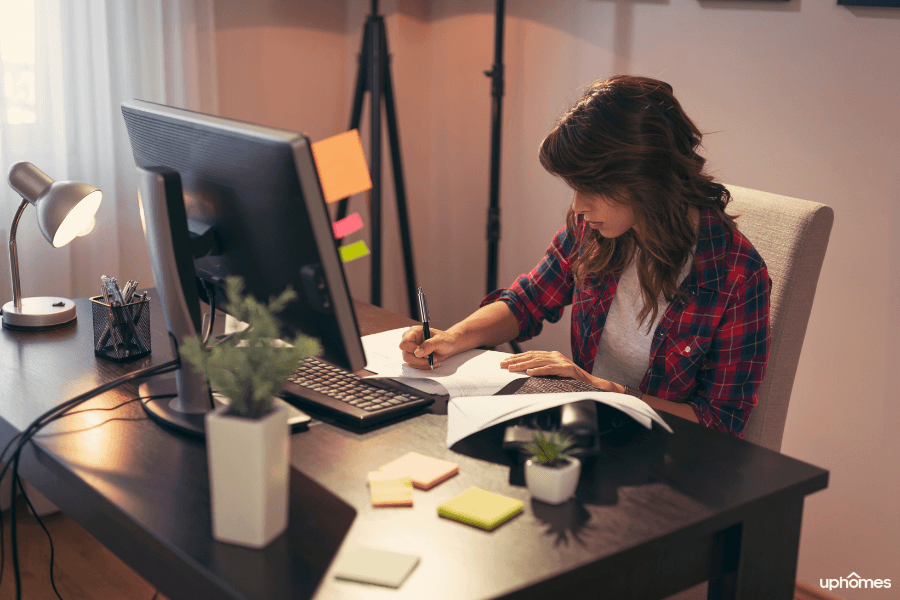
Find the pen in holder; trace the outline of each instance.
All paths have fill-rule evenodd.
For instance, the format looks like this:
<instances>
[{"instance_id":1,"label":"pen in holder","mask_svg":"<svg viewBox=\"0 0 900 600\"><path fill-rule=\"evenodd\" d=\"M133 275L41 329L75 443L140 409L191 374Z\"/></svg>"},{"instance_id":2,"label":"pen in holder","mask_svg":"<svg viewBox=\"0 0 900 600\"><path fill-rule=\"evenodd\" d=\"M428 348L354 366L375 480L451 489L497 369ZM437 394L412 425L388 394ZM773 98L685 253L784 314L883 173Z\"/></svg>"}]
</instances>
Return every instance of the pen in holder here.
<instances>
[{"instance_id":1,"label":"pen in holder","mask_svg":"<svg viewBox=\"0 0 900 600\"><path fill-rule=\"evenodd\" d=\"M117 362L124 362L147 356L151 351L150 318L149 298L146 292L142 295L134 295L130 302L120 305L113 301L105 301L103 296L91 297L94 337L94 352L96 356Z\"/></svg>"}]
</instances>

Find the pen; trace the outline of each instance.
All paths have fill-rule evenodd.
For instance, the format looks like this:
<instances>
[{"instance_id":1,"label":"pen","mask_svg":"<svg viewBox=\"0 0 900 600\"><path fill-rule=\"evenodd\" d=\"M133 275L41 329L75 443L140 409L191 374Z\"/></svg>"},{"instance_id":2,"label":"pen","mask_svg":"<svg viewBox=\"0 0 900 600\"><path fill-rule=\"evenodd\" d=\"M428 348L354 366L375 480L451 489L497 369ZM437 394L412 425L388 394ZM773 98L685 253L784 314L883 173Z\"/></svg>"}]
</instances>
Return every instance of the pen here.
<instances>
[{"instance_id":1,"label":"pen","mask_svg":"<svg viewBox=\"0 0 900 600\"><path fill-rule=\"evenodd\" d=\"M424 340L428 340L430 338L429 317L426 297L420 286L418 289L418 300L420 317L422 322L424 335ZM432 370L434 369L433 358L433 354L429 354L428 357L429 364Z\"/></svg>"}]
</instances>

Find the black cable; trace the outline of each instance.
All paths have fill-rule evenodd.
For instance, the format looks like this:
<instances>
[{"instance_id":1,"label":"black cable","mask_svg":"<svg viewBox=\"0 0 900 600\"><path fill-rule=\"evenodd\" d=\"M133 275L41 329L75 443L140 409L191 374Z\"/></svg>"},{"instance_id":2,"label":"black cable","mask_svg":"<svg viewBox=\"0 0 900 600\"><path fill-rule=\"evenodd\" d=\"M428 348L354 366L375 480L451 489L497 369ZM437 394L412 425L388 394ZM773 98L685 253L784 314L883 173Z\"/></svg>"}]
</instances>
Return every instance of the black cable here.
<instances>
[{"instance_id":1,"label":"black cable","mask_svg":"<svg viewBox=\"0 0 900 600\"><path fill-rule=\"evenodd\" d=\"M21 576L18 560L16 510L16 489L18 481L18 467L22 449L40 429L49 423L65 415L67 410L105 392L135 379L168 372L177 369L181 361L177 358L169 362L135 371L79 395L47 411L36 419L20 434L21 438L12 456L12 476L10 516L11 520L11 548L16 588L16 599L21 600ZM0 473L0 480L2 480L10 466L8 461ZM12 443L18 435L14 437L0 455L0 461Z\"/></svg>"},{"instance_id":2,"label":"black cable","mask_svg":"<svg viewBox=\"0 0 900 600\"><path fill-rule=\"evenodd\" d=\"M36 430L57 419L60 415L54 413L61 413L96 396L135 379L169 372L177 369L180 365L179 359L175 359L166 363L132 372L117 379L81 394L47 411L36 419L22 432L13 437L0 454L0 461L2 461L10 445L19 437L23 437L14 453L15 455L27 441L23 436L31 437ZM9 465L7 460L6 465L0 473L0 480L4 477Z\"/></svg>"},{"instance_id":3,"label":"black cable","mask_svg":"<svg viewBox=\"0 0 900 600\"><path fill-rule=\"evenodd\" d=\"M46 534L50 544L50 576L51 584L56 595L59 600L63 600L56 587L53 571L55 553L51 535L42 521L40 517L27 496L25 489L17 475L16 481L29 508Z\"/></svg>"},{"instance_id":4,"label":"black cable","mask_svg":"<svg viewBox=\"0 0 900 600\"><path fill-rule=\"evenodd\" d=\"M156 600L158 596L159 592L158 588L157 590L155 590L154 596L150 599L152 600Z\"/></svg>"},{"instance_id":5,"label":"black cable","mask_svg":"<svg viewBox=\"0 0 900 600\"><path fill-rule=\"evenodd\" d=\"M112 407L104 408L98 407L94 408L68 412L53 417L47 423L69 416L86 412L103 411L114 411L130 403L145 400L167 397L169 396L150 396L146 397L140 397L129 400ZM3 523L2 514L0 514L0 586L2 586L2 581L5 562L5 551L2 542L5 534ZM17 434L0 454L1 457L5 453L11 443L22 434ZM52 538L51 541L51 581L52 579ZM34 510L29 501L29 506ZM35 514L40 523L40 518ZM28 500L23 491L26 501ZM20 489L24 489L20 484Z\"/></svg>"},{"instance_id":6,"label":"black cable","mask_svg":"<svg viewBox=\"0 0 900 600\"><path fill-rule=\"evenodd\" d=\"M202 341L202 346L206 346L213 330L216 312L216 286L208 283L204 279L203 284L206 291L210 307L210 320Z\"/></svg>"}]
</instances>

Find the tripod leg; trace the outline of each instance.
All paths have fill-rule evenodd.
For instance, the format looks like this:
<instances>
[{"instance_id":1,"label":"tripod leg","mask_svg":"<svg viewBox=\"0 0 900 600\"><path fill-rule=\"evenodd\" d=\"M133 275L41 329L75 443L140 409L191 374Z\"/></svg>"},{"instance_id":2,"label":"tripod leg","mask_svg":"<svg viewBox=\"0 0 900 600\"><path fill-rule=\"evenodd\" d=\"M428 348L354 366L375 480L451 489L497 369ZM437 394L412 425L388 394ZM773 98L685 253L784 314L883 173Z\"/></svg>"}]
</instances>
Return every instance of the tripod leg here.
<instances>
[{"instance_id":1,"label":"tripod leg","mask_svg":"<svg viewBox=\"0 0 900 600\"><path fill-rule=\"evenodd\" d=\"M370 302L377 307L381 305L382 236L381 221L382 214L381 197L381 111L385 57L381 55L385 31L383 18L379 16L371 17L367 22L369 36L371 62L369 66L370 101L370 129L371 178L372 182L370 219L372 248L371 295Z\"/></svg>"},{"instance_id":2,"label":"tripod leg","mask_svg":"<svg viewBox=\"0 0 900 600\"><path fill-rule=\"evenodd\" d=\"M389 60L385 59L384 95L386 118L390 143L391 157L398 215L403 254L407 288L407 297L409 310L411 317L415 318L416 295L417 289L411 239L402 166L397 122ZM386 34L382 39L382 56L389 57L387 46Z\"/></svg>"},{"instance_id":3,"label":"tripod leg","mask_svg":"<svg viewBox=\"0 0 900 600\"><path fill-rule=\"evenodd\" d=\"M363 36L362 45L358 59L358 68L352 109L351 114L349 130L358 129L360 125L364 95L367 88L367 74L369 66L367 47L369 43L369 27L366 25ZM337 211L336 221L346 217L348 210L349 198L340 199Z\"/></svg>"}]
</instances>

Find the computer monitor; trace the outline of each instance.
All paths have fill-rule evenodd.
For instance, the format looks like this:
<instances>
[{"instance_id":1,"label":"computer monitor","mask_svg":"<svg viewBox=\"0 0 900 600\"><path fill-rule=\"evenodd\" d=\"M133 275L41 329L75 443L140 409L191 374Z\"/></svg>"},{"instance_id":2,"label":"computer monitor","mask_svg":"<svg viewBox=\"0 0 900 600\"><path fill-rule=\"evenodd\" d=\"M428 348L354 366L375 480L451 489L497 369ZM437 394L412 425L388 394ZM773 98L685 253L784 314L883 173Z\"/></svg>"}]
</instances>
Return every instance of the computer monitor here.
<instances>
[{"instance_id":1,"label":"computer monitor","mask_svg":"<svg viewBox=\"0 0 900 600\"><path fill-rule=\"evenodd\" d=\"M264 302L290 285L299 295L279 316L287 336L302 332L321 340L325 360L353 372L366 365L355 314L308 139L302 134L255 125L138 100L123 102L122 110L140 178L140 203L153 273L169 332L177 344L186 336L197 335L201 328L198 281L217 287L217 297L224 298L224 279L232 274L244 278L245 292ZM212 405L204 380L185 362L176 374L177 396L169 402L145 403L151 416L184 431L203 433L203 415ZM150 387L149 394L159 395L162 389Z\"/></svg>"}]
</instances>

